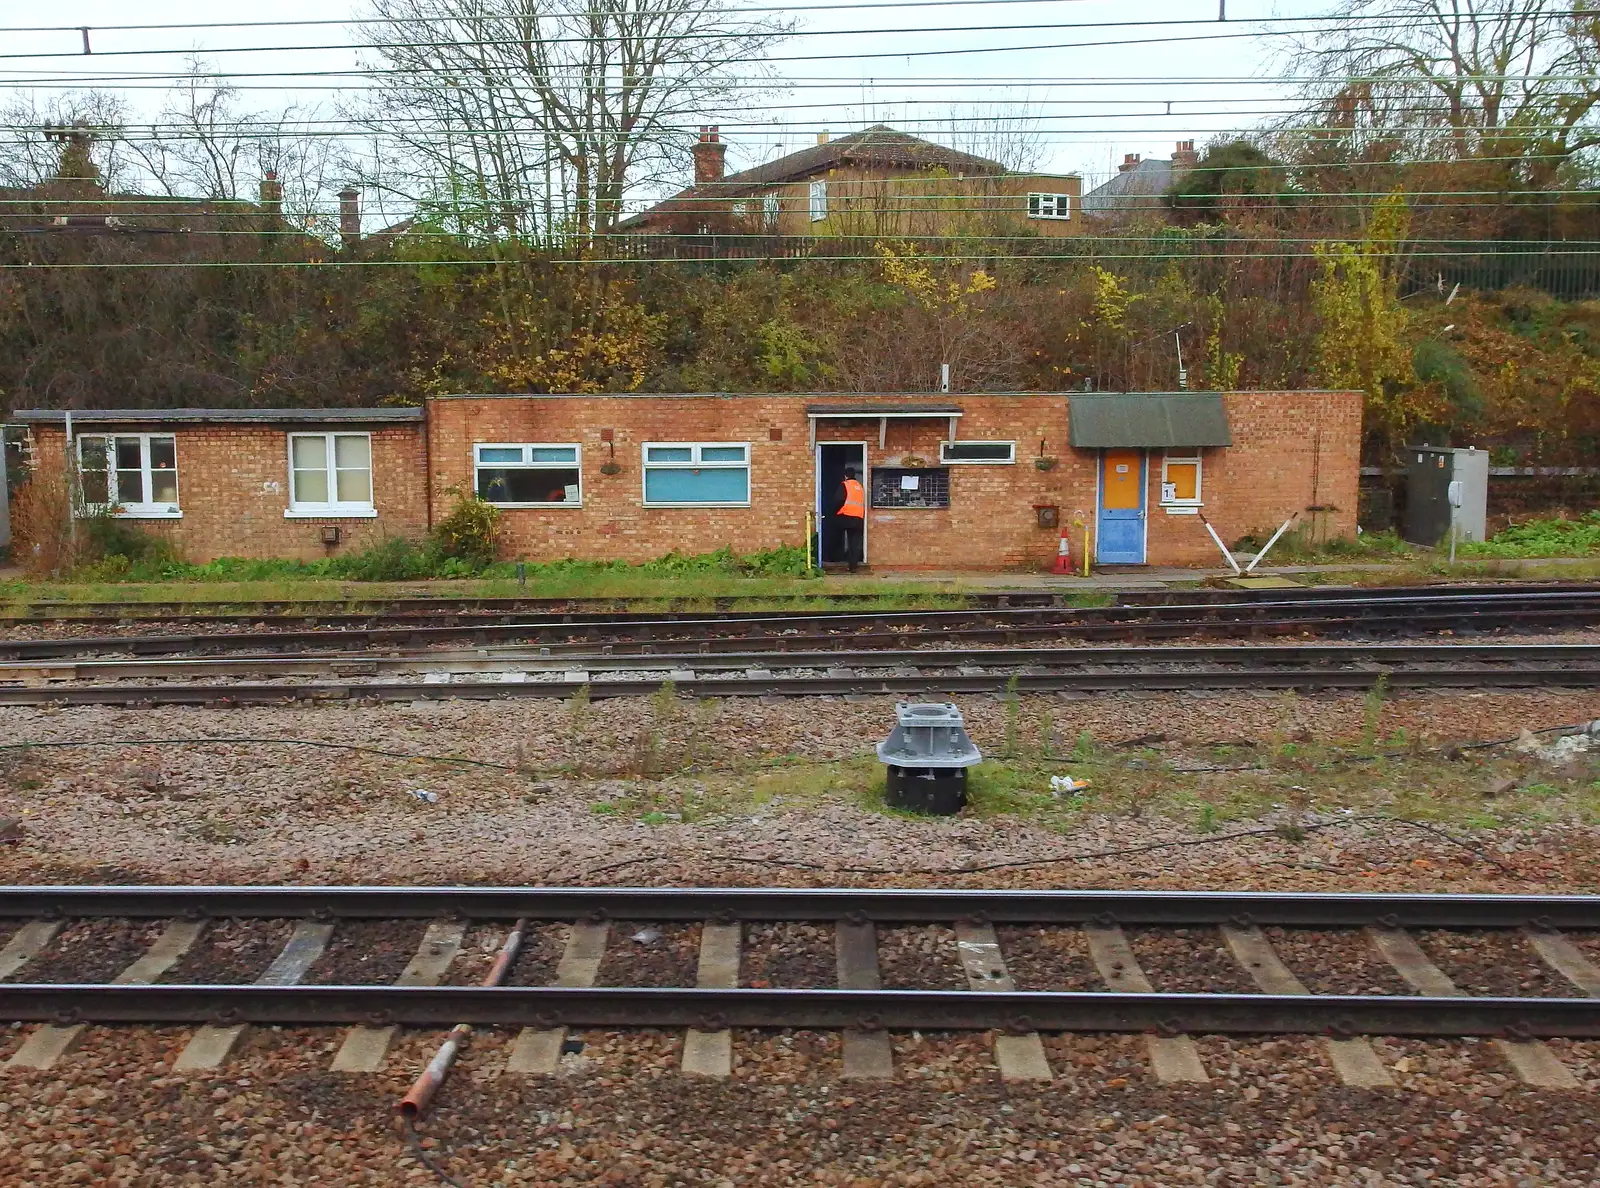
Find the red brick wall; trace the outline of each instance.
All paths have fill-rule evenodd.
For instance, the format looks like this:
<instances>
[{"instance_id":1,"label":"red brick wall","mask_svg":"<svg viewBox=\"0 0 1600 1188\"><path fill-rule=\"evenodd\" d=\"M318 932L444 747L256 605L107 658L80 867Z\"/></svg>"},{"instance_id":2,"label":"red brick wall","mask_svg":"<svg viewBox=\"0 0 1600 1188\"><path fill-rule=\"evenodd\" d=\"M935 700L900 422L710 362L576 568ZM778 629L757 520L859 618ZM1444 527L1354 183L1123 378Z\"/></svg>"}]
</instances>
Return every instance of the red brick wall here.
<instances>
[{"instance_id":1,"label":"red brick wall","mask_svg":"<svg viewBox=\"0 0 1600 1188\"><path fill-rule=\"evenodd\" d=\"M1270 534L1293 512L1302 512L1301 524L1314 524L1319 538L1355 535L1362 399L1359 392L1230 392L1223 395L1234 445L1201 451L1203 513L1230 547L1246 533ZM1197 516L1171 515L1159 506L1162 451L1149 451L1148 512L1148 557L1151 564L1223 564L1222 557ZM1317 504L1334 510L1312 514L1305 509Z\"/></svg>"},{"instance_id":2,"label":"red brick wall","mask_svg":"<svg viewBox=\"0 0 1600 1188\"><path fill-rule=\"evenodd\" d=\"M137 432L171 432L176 439L181 520L132 520L141 530L169 539L184 559L200 563L224 556L313 560L363 548L387 536L423 537L427 530L425 445L422 424L291 426L216 423L203 425L137 426ZM293 430L371 431L375 518L284 518L289 499L287 433ZM35 455L41 467L59 467L63 455L64 429L54 426L34 426ZM334 523L341 528L341 543L333 547L322 544L322 527ZM79 432L117 432L97 425Z\"/></svg>"},{"instance_id":3,"label":"red brick wall","mask_svg":"<svg viewBox=\"0 0 1600 1188\"><path fill-rule=\"evenodd\" d=\"M743 553L803 542L805 514L814 504L814 466L805 407L829 398L803 395L703 396L455 397L429 401L430 487L435 519L449 511L453 489L471 490L473 442L581 443L584 506L502 511L502 555L544 561L571 556L642 561L671 552L700 553L726 546ZM869 563L883 568L1040 569L1052 563L1057 532L1037 527L1034 504L1057 505L1065 523L1094 517L1098 454L1067 447L1068 397L1062 393L950 397L964 411L957 434L965 440L1015 440L1017 463L1009 466L950 466L951 507L943 509L872 509L867 521ZM1204 451L1203 492L1206 514L1229 544L1247 532L1274 529L1289 513L1314 504L1332 505L1322 529L1334 536L1354 533L1361 401L1358 394L1341 392L1225 393L1234 446ZM641 448L645 441L723 441L752 443L751 507L676 509L642 507ZM893 466L911 454L935 466L947 419L890 421L884 446L878 446L878 421L819 422L819 441L868 441L869 466ZM1221 560L1197 516L1170 516L1158 506L1161 451L1150 451L1148 560L1152 564L1216 563ZM873 404L928 403L924 395L867 397ZM1041 444L1057 466L1042 472L1034 464ZM621 472L608 477L599 471L613 449Z\"/></svg>"},{"instance_id":4,"label":"red brick wall","mask_svg":"<svg viewBox=\"0 0 1600 1188\"><path fill-rule=\"evenodd\" d=\"M429 400L426 440L421 424L372 427L376 519L288 519L287 426L222 424L176 427L182 519L138 521L148 531L168 537L186 558L200 562L225 555L313 559L396 535L419 537L473 484L472 447L475 442L576 442L582 446L583 506L503 510L502 556L540 560L574 557L644 561L669 553L749 552L802 543L815 482L806 405L841 399L802 395L453 397ZM1042 569L1055 557L1057 532L1037 527L1034 505L1057 505L1064 523L1094 519L1099 453L1067 447L1069 398L1064 394L957 395L947 399L962 408L958 437L1016 441L1014 465L954 465L949 468L951 506L943 509L871 509L867 521L868 561L879 568ZM1248 532L1270 532L1291 513L1319 504L1335 509L1316 515L1319 531L1331 536L1354 533L1361 399L1350 392L1237 392L1224 394L1234 445L1203 451L1203 511L1230 544ZM691 509L642 507L641 446L646 441L750 442L751 507ZM911 455L936 466L947 418L891 421L881 447L878 421L819 422L819 441L867 441L870 467L895 466ZM1152 564L1218 564L1218 553L1196 515L1171 515L1159 506L1161 451L1149 451L1147 560ZM35 427L40 464L59 463L63 436L57 427ZM338 523L344 541L331 549L320 542L323 524ZM873 404L927 403L928 395L867 397ZM613 450L620 474L601 474ZM1056 466L1039 471L1040 446Z\"/></svg>"}]
</instances>

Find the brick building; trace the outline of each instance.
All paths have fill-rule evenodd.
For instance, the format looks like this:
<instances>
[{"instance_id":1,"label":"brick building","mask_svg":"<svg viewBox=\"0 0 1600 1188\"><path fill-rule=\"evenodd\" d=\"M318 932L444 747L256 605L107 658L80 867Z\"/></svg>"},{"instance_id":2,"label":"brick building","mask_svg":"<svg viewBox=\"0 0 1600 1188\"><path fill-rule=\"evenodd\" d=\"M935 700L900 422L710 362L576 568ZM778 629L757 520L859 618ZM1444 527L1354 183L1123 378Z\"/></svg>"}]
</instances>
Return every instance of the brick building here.
<instances>
[{"instance_id":1,"label":"brick building","mask_svg":"<svg viewBox=\"0 0 1600 1188\"><path fill-rule=\"evenodd\" d=\"M342 409L157 409L74 411L70 428L81 471L84 503L94 507L114 503L121 514L151 533L169 539L183 557L200 563L222 556L319 558L341 549L361 549L388 535L422 536L430 526L425 488L426 452L423 409L414 408ZM18 412L13 420L30 427L34 468L59 472L66 456L67 414L56 409Z\"/></svg>"},{"instance_id":2,"label":"brick building","mask_svg":"<svg viewBox=\"0 0 1600 1188\"><path fill-rule=\"evenodd\" d=\"M724 171L726 144L715 127L702 128L693 150L694 184L669 198L618 223L615 230L628 235L766 237L935 237L969 235L1062 237L1079 234L1080 176L1013 172L997 161L955 150L880 124L834 139L822 132L813 146L732 174Z\"/></svg>"},{"instance_id":3,"label":"brick building","mask_svg":"<svg viewBox=\"0 0 1600 1188\"><path fill-rule=\"evenodd\" d=\"M501 506L501 549L505 557L647 560L672 552L755 551L803 542L808 512L824 511L846 464L859 468L869 493L866 561L881 568L1039 569L1051 564L1061 525L1072 526L1075 549L1089 525L1100 564L1211 564L1220 560L1201 515L1227 540L1270 530L1296 512L1328 536L1355 532L1361 397L1353 391L886 395L470 395L430 398L424 409L98 411L72 414L87 500L117 498L125 515L147 521L196 562L224 555L316 557L392 535L420 536L467 491ZM61 412L22 412L40 465L61 464L67 429Z\"/></svg>"}]
</instances>

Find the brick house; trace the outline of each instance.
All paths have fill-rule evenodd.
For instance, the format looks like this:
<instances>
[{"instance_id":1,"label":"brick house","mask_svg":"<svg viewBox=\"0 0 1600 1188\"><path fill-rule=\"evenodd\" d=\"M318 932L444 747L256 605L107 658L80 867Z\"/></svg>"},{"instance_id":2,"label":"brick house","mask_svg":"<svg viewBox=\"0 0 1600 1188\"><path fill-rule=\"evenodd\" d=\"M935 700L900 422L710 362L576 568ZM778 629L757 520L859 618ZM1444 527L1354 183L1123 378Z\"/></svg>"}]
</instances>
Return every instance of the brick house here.
<instances>
[{"instance_id":1,"label":"brick house","mask_svg":"<svg viewBox=\"0 0 1600 1188\"><path fill-rule=\"evenodd\" d=\"M1170 210L1166 194L1182 176L1197 167L1200 157L1193 140L1177 142L1171 159L1142 158L1140 154L1126 154L1115 175L1083 196L1082 208L1085 215L1098 220L1124 218L1151 212L1164 216Z\"/></svg>"},{"instance_id":2,"label":"brick house","mask_svg":"<svg viewBox=\"0 0 1600 1188\"><path fill-rule=\"evenodd\" d=\"M506 558L649 560L671 552L756 551L804 542L808 514L824 511L846 465L858 466L868 491L867 561L881 568L1041 569L1052 563L1061 525L1071 528L1076 551L1087 525L1101 564L1214 564L1221 561L1201 515L1227 540L1271 530L1294 513L1328 536L1354 534L1362 397L1347 391L1202 393L1030 393L926 395L748 394L466 395L429 398L424 409L158 410L74 412L71 429L87 501L113 500L196 562L226 555L316 558L394 535L420 537L467 491L501 507L501 551ZM14 418L30 428L36 465L59 467L66 455L65 413L24 410Z\"/></svg>"},{"instance_id":3,"label":"brick house","mask_svg":"<svg viewBox=\"0 0 1600 1188\"><path fill-rule=\"evenodd\" d=\"M836 139L820 133L817 145L730 175L723 169L727 146L716 127L703 127L694 148L694 184L668 199L617 224L617 232L636 235L940 237L961 234L1058 237L1077 234L1081 179L1076 175L1014 174L999 162L939 145L880 124Z\"/></svg>"}]
</instances>

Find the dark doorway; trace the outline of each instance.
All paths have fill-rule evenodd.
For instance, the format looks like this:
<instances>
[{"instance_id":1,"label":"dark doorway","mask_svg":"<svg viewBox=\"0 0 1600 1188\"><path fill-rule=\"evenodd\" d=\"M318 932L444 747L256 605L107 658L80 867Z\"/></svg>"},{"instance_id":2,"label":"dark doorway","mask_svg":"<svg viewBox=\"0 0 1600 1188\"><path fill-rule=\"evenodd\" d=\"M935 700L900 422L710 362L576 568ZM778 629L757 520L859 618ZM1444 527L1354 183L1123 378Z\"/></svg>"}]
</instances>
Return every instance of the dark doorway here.
<instances>
[{"instance_id":1,"label":"dark doorway","mask_svg":"<svg viewBox=\"0 0 1600 1188\"><path fill-rule=\"evenodd\" d=\"M869 489L866 468L867 446L863 443L818 443L816 508L820 529L818 535L820 550L819 564L842 561L842 557L837 518L832 514L846 466L854 466L865 489ZM863 528L863 562L867 559L868 542Z\"/></svg>"}]
</instances>

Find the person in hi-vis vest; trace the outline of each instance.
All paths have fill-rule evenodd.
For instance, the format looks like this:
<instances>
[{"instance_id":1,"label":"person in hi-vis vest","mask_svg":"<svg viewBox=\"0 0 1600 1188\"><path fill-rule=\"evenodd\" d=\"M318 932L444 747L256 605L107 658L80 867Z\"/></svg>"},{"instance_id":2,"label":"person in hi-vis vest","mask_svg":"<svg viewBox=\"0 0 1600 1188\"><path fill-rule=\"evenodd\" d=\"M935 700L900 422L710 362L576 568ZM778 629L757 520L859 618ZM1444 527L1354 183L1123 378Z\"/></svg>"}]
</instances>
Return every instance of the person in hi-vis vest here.
<instances>
[{"instance_id":1,"label":"person in hi-vis vest","mask_svg":"<svg viewBox=\"0 0 1600 1188\"><path fill-rule=\"evenodd\" d=\"M851 572L855 572L863 557L866 496L855 467L845 467L843 480L835 493L833 514L835 519L843 560L847 563Z\"/></svg>"}]
</instances>

